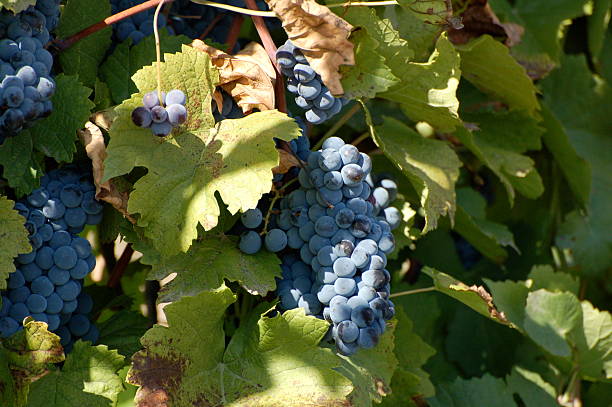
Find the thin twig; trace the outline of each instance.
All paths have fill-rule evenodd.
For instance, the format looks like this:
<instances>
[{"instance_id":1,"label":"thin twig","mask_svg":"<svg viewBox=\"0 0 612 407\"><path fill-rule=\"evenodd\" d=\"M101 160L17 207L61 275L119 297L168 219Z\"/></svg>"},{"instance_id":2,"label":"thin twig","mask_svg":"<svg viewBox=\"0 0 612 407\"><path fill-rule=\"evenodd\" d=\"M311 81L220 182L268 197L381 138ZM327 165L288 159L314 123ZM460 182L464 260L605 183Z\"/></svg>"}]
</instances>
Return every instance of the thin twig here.
<instances>
[{"instance_id":1,"label":"thin twig","mask_svg":"<svg viewBox=\"0 0 612 407\"><path fill-rule=\"evenodd\" d=\"M53 44L60 50L64 50L70 47L80 40L89 36L111 25L133 16L139 13L155 7L163 0L148 0L148 1L108 17L101 21L92 25L69 37L62 40L58 40ZM175 0L164 0L169 4Z\"/></svg>"},{"instance_id":2,"label":"thin twig","mask_svg":"<svg viewBox=\"0 0 612 407\"><path fill-rule=\"evenodd\" d=\"M164 4L165 0L161 0L158 5L155 11L153 20L155 41L156 47L157 69L157 88L158 98L160 106L164 106L162 95L161 70L161 52L159 35L158 24L158 19L160 11Z\"/></svg>"},{"instance_id":3,"label":"thin twig","mask_svg":"<svg viewBox=\"0 0 612 407\"><path fill-rule=\"evenodd\" d=\"M251 8L247 9L226 4L219 3L205 0L190 0L194 3L230 11L246 15L262 17L277 17L276 13L272 11L262 11L255 9Z\"/></svg>"},{"instance_id":4,"label":"thin twig","mask_svg":"<svg viewBox=\"0 0 612 407\"><path fill-rule=\"evenodd\" d=\"M371 136L372 135L368 132L365 132L351 143L354 146L356 146Z\"/></svg>"},{"instance_id":5,"label":"thin twig","mask_svg":"<svg viewBox=\"0 0 612 407\"><path fill-rule=\"evenodd\" d=\"M436 287L432 286L430 287L422 288L418 289L410 290L394 293L389 295L389 298L393 298L408 295L416 294L434 291L436 290Z\"/></svg>"},{"instance_id":6,"label":"thin twig","mask_svg":"<svg viewBox=\"0 0 612 407\"><path fill-rule=\"evenodd\" d=\"M232 24L230 30L226 39L228 53L232 54L240 33L243 21L244 21L244 17L239 14L235 14L232 20Z\"/></svg>"},{"instance_id":7,"label":"thin twig","mask_svg":"<svg viewBox=\"0 0 612 407\"><path fill-rule=\"evenodd\" d=\"M202 34L201 34L199 38L200 40L204 40L208 35L215 27L224 16L225 18L225 14L219 14L215 16L215 17L209 24Z\"/></svg>"},{"instance_id":8,"label":"thin twig","mask_svg":"<svg viewBox=\"0 0 612 407\"><path fill-rule=\"evenodd\" d=\"M265 217L264 221L264 225L262 230L260 233L261 237L262 236L266 234L272 212L275 204L277 200L281 197L281 193L278 191L276 191L274 196L271 202Z\"/></svg>"},{"instance_id":9,"label":"thin twig","mask_svg":"<svg viewBox=\"0 0 612 407\"><path fill-rule=\"evenodd\" d=\"M335 123L316 144L313 149L313 151L320 149L324 141L335 134L354 114L358 112L360 108L359 104L354 104L352 108L350 109L338 119Z\"/></svg>"},{"instance_id":10,"label":"thin twig","mask_svg":"<svg viewBox=\"0 0 612 407\"><path fill-rule=\"evenodd\" d=\"M115 288L119 283L129 263L134 252L131 242L125 248L122 254L112 270L107 286L111 288Z\"/></svg>"}]
</instances>

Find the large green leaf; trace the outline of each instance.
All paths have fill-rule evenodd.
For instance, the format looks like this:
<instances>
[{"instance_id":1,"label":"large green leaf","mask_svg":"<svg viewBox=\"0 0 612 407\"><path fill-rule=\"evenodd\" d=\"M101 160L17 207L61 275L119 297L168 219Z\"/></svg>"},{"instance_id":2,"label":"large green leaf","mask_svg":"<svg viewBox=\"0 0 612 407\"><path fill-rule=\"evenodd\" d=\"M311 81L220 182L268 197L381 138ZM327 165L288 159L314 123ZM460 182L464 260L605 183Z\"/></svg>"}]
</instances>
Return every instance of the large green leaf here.
<instances>
[{"instance_id":1,"label":"large green leaf","mask_svg":"<svg viewBox=\"0 0 612 407\"><path fill-rule=\"evenodd\" d=\"M465 407L484 406L507 407L516 407L514 400L503 379L496 378L488 374L486 374L480 378L474 378L468 379L458 378L451 383L439 385L436 389L436 397L428 400L430 407Z\"/></svg>"},{"instance_id":2,"label":"large green leaf","mask_svg":"<svg viewBox=\"0 0 612 407\"><path fill-rule=\"evenodd\" d=\"M139 92L131 77L140 69L144 66L149 65L156 60L156 52L154 36L148 36L137 44L132 46L131 40L127 40L117 45L114 51L105 61L100 68L100 77L108 84L113 101L118 104L129 98L132 93ZM190 43L189 38L182 36L172 36L168 34L166 29L160 30L160 50L162 54L180 52L182 44Z\"/></svg>"},{"instance_id":3,"label":"large green leaf","mask_svg":"<svg viewBox=\"0 0 612 407\"><path fill-rule=\"evenodd\" d=\"M612 180L609 175L612 171L612 164L602 152L612 150L612 140L607 123L612 113L612 92L609 84L597 82L589 70L584 56L567 56L562 61L562 67L552 73L542 83L544 102L569 139L570 147L562 132L558 131L549 136L552 140L546 144L562 146L563 150L551 148L557 161L566 175L576 170L577 164L572 161L575 157L573 150L590 165L591 186L589 198L585 199L589 190L584 184L589 173L582 160L578 161L579 165L577 174L568 177L576 195L580 197L580 202L587 202L587 213L574 211L567 215L556 238L557 245L567 250L570 255L569 263L587 275L594 276L603 274L612 264L612 236L609 232L612 225L612 213L609 209L609 198L612 191ZM576 185L583 183L582 189ZM566 85L558 86L559 82Z\"/></svg>"},{"instance_id":4,"label":"large green leaf","mask_svg":"<svg viewBox=\"0 0 612 407\"><path fill-rule=\"evenodd\" d=\"M606 29L608 26L610 18L610 11L612 4L612 0L594 0L592 13L588 18L588 45L590 53L595 61L598 61L601 54L606 33Z\"/></svg>"},{"instance_id":5,"label":"large green leaf","mask_svg":"<svg viewBox=\"0 0 612 407\"><path fill-rule=\"evenodd\" d=\"M112 28L107 27L102 30L83 38L66 50L60 53L59 60L65 74L70 75L77 75L82 84L94 88L99 67L111 42ZM111 14L110 2L94 0L68 0L62 11L61 18L57 30L59 37L67 37L77 33L93 24L97 23Z\"/></svg>"},{"instance_id":6,"label":"large green leaf","mask_svg":"<svg viewBox=\"0 0 612 407\"><path fill-rule=\"evenodd\" d=\"M42 154L37 154L33 152L34 147L31 134L27 130L22 132L16 137L12 137L6 138L0 147L0 165L2 168L2 175L7 181L9 186L14 189L16 195L20 197L29 193L40 185L39 179L42 175L42 163L43 159Z\"/></svg>"},{"instance_id":7,"label":"large green leaf","mask_svg":"<svg viewBox=\"0 0 612 407\"><path fill-rule=\"evenodd\" d=\"M188 121L164 139L156 138L149 130L136 127L131 120L131 111L141 103L142 95L156 87L156 70L154 66L144 67L132 78L142 92L134 95L116 108L117 117L112 126L105 175L106 179L129 173L134 167L145 167L150 171L135 184L129 199L128 211L139 214L138 225L145 228L145 234L161 254L169 256L188 249L196 236L198 222L208 231L217 225L220 208L214 193L218 192L231 213L255 207L260 197L272 188L272 169L278 165L279 159L273 137L287 140L299 136L299 127L287 115L274 111L259 112L238 120L225 120L215 127L211 111L212 91L218 77L208 55L184 45L182 54L166 55L161 67L164 89L182 89L187 94Z\"/></svg>"},{"instance_id":8,"label":"large green leaf","mask_svg":"<svg viewBox=\"0 0 612 407\"><path fill-rule=\"evenodd\" d=\"M459 102L456 96L456 92L461 74L460 67L460 58L458 53L444 34L438 38L435 51L431 55L429 61L425 63L408 62L396 68L389 62L394 75L401 79L401 83L393 87L379 96L399 103L410 119L416 122L425 121L441 131L450 131L461 123L458 114Z\"/></svg>"},{"instance_id":9,"label":"large green leaf","mask_svg":"<svg viewBox=\"0 0 612 407\"><path fill-rule=\"evenodd\" d=\"M464 114L464 120L475 123L475 129L458 128L455 134L467 148L471 150L478 158L498 176L506 188L510 203L514 202L515 190L529 198L536 198L542 194L544 189L542 180L535 167L534 161L523 153L529 150L537 150L541 148L540 137L542 130L533 119L518 112L505 112L499 113L487 112Z\"/></svg>"},{"instance_id":10,"label":"large green leaf","mask_svg":"<svg viewBox=\"0 0 612 407\"><path fill-rule=\"evenodd\" d=\"M531 77L542 77L560 63L561 47L560 40L562 36L561 28L571 19L583 15L588 0L542 0L538 1L526 0L517 0L513 6L506 0L490 0L489 3L502 22L512 22L523 26L525 30L520 43L512 49L512 53L525 68Z\"/></svg>"},{"instance_id":11,"label":"large green leaf","mask_svg":"<svg viewBox=\"0 0 612 407\"><path fill-rule=\"evenodd\" d=\"M425 212L426 223L423 231L427 232L436 228L439 217L448 214L452 220L455 212L455 183L459 175L459 169L461 163L452 149L444 142L422 137L415 131L401 122L387 116L382 125L376 128L375 141L385 154L402 172L410 181L419 196Z\"/></svg>"},{"instance_id":12,"label":"large green leaf","mask_svg":"<svg viewBox=\"0 0 612 407\"><path fill-rule=\"evenodd\" d=\"M265 309L260 307L239 327L225 350L225 336L223 330L223 316L227 307L236 299L228 288L222 287L216 290L203 292L193 297L187 297L165 307L169 327L153 327L141 340L146 349L133 356L133 364L128 380L140 386L137 397L141 406L160 397L175 406L192 405L202 400L211 405L260 407L280 405L289 407L303 405L304 400L309 400L312 406L341 405L353 388L350 381L333 369L340 367L341 360L329 350L317 345L328 329L328 322L304 315L301 309L291 310L273 317L259 316ZM159 376L160 369L167 373Z\"/></svg>"},{"instance_id":13,"label":"large green leaf","mask_svg":"<svg viewBox=\"0 0 612 407\"><path fill-rule=\"evenodd\" d=\"M238 250L238 237L221 235L207 235L204 240L195 242L187 253L181 253L160 263L154 265L147 278L161 280L176 272L176 277L162 288L158 297L159 301L166 302L176 301L184 296L194 296L203 291L210 290L220 286L225 278L230 281L237 281L251 294L264 296L267 292L275 290L276 285L274 277L280 277L281 272L279 259L276 254L264 251L255 255L247 255Z\"/></svg>"},{"instance_id":14,"label":"large green leaf","mask_svg":"<svg viewBox=\"0 0 612 407\"><path fill-rule=\"evenodd\" d=\"M398 78L394 76L391 70L385 63L385 58L378 52L379 43L364 30L360 30L351 36L351 40L355 45L355 65L349 68L344 68L341 70L342 76L342 84L345 92L345 96L353 99L363 97L370 98L374 98L377 93L383 92L399 82Z\"/></svg>"},{"instance_id":15,"label":"large green leaf","mask_svg":"<svg viewBox=\"0 0 612 407\"><path fill-rule=\"evenodd\" d=\"M141 348L139 340L149 327L149 321L141 313L130 310L121 310L106 320L97 324L100 333L98 343L103 343L111 349L115 349L122 355L129 357Z\"/></svg>"},{"instance_id":16,"label":"large green leaf","mask_svg":"<svg viewBox=\"0 0 612 407\"><path fill-rule=\"evenodd\" d=\"M583 321L582 319L583 335L585 336L580 335L577 341L578 347L580 370L584 377L593 380L612 379L612 316L610 312L597 310L593 305L586 301L581 302Z\"/></svg>"},{"instance_id":17,"label":"large green leaf","mask_svg":"<svg viewBox=\"0 0 612 407\"><path fill-rule=\"evenodd\" d=\"M24 226L25 220L17 211L13 210L14 202L0 195L0 290L7 288L6 280L11 272L15 272L15 267L12 260L19 254L31 252L32 248L28 239L28 233Z\"/></svg>"},{"instance_id":18,"label":"large green leaf","mask_svg":"<svg viewBox=\"0 0 612 407\"><path fill-rule=\"evenodd\" d=\"M546 382L538 373L532 372L520 367L515 366L510 374L506 379L507 384L510 391L519 395L525 406L552 407L558 407L556 396L556 390L551 384Z\"/></svg>"},{"instance_id":19,"label":"large green leaf","mask_svg":"<svg viewBox=\"0 0 612 407\"><path fill-rule=\"evenodd\" d=\"M485 92L490 93L496 98L506 103L511 110L523 110L530 116L537 118L537 111L539 107L539 103L536 97L536 89L532 81L527 75L524 68L510 55L508 48L488 35L484 35L473 40L465 45L457 46L461 56L461 69L463 77Z\"/></svg>"},{"instance_id":20,"label":"large green leaf","mask_svg":"<svg viewBox=\"0 0 612 407\"><path fill-rule=\"evenodd\" d=\"M115 403L118 395L123 389L122 381L118 374L119 370L124 366L124 358L115 351L111 351L104 345L92 346L88 343L78 340L61 369L57 368L32 384L28 399L28 407L91 407L107 407Z\"/></svg>"}]
</instances>

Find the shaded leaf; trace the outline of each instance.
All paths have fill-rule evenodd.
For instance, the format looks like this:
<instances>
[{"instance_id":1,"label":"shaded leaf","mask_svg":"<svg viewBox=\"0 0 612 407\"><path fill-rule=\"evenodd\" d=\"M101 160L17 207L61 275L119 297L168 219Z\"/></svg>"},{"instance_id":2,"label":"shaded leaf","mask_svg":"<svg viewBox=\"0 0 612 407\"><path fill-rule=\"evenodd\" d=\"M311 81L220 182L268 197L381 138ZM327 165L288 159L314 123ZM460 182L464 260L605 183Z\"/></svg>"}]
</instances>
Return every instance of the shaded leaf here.
<instances>
[{"instance_id":1,"label":"shaded leaf","mask_svg":"<svg viewBox=\"0 0 612 407\"><path fill-rule=\"evenodd\" d=\"M454 186L459 174L461 163L452 149L445 143L441 141L424 138L409 127L397 120L387 117L381 126L376 127L375 141L385 154L402 172L410 181L419 196L425 212L426 223L423 232L427 232L436 228L439 217L448 214L451 220L454 216L456 203Z\"/></svg>"},{"instance_id":2,"label":"shaded leaf","mask_svg":"<svg viewBox=\"0 0 612 407\"><path fill-rule=\"evenodd\" d=\"M414 16L426 23L431 24L446 25L451 23L453 13L451 1L449 0L399 0L398 3L402 8L409 10L414 14ZM460 23L457 28L461 27Z\"/></svg>"},{"instance_id":3,"label":"shaded leaf","mask_svg":"<svg viewBox=\"0 0 612 407\"><path fill-rule=\"evenodd\" d=\"M506 379L509 391L518 394L526 406L557 407L556 391L554 387L543 379L538 373L527 370L516 365L510 374Z\"/></svg>"},{"instance_id":4,"label":"shaded leaf","mask_svg":"<svg viewBox=\"0 0 612 407\"><path fill-rule=\"evenodd\" d=\"M109 347L109 349L116 349L122 355L129 357L141 349L140 343L140 339L149 327L149 321L139 312L128 310L121 310L106 320L97 324L100 334L98 341Z\"/></svg>"},{"instance_id":5,"label":"shaded leaf","mask_svg":"<svg viewBox=\"0 0 612 407\"><path fill-rule=\"evenodd\" d=\"M600 311L587 301L582 301L581 304L583 321L582 322L584 340L578 339L578 350L580 357L579 362L582 376L590 380L612 379L612 317L610 313L606 311Z\"/></svg>"},{"instance_id":6,"label":"shaded leaf","mask_svg":"<svg viewBox=\"0 0 612 407\"><path fill-rule=\"evenodd\" d=\"M42 158L37 155L33 150L34 147L31 134L26 130L20 133L18 137L12 137L6 138L0 147L0 166L2 166L2 176L8 181L8 185L14 189L17 196L20 197L29 193L39 186L42 173Z\"/></svg>"},{"instance_id":7,"label":"shaded leaf","mask_svg":"<svg viewBox=\"0 0 612 407\"><path fill-rule=\"evenodd\" d=\"M531 291L543 288L549 291L568 291L577 296L580 288L580 281L574 276L570 274L556 271L549 265L534 265L528 276L528 280L526 283Z\"/></svg>"},{"instance_id":8,"label":"shaded leaf","mask_svg":"<svg viewBox=\"0 0 612 407\"><path fill-rule=\"evenodd\" d=\"M455 44L464 44L485 34L493 37L502 39L505 44L511 47L519 43L524 30L521 26L511 23L502 24L497 16L493 11L488 3L488 0L477 0L469 2L466 6L461 8L460 16L463 27L459 29L449 28L449 38Z\"/></svg>"},{"instance_id":9,"label":"shaded leaf","mask_svg":"<svg viewBox=\"0 0 612 407\"><path fill-rule=\"evenodd\" d=\"M452 383L444 384L437 386L435 398L428 399L430 407L471 407L480 405L484 406L507 407L516 407L514 400L503 379L495 378L488 374L486 374L480 378L473 378L469 379L457 378Z\"/></svg>"},{"instance_id":10,"label":"shaded leaf","mask_svg":"<svg viewBox=\"0 0 612 407\"><path fill-rule=\"evenodd\" d=\"M67 49L61 52L59 56L59 61L65 74L78 76L79 81L90 88L94 88L99 67L111 42L112 28L107 27L80 40ZM61 16L57 30L58 36L64 38L75 34L109 16L111 11L109 2L94 0L68 0L62 10Z\"/></svg>"}]
</instances>

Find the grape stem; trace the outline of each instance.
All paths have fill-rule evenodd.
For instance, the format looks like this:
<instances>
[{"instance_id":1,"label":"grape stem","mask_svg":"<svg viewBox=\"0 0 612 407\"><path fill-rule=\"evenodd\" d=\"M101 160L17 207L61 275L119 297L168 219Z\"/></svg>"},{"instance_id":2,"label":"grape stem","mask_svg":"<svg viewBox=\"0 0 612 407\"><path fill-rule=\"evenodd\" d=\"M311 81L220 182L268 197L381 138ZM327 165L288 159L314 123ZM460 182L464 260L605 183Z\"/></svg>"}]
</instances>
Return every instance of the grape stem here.
<instances>
[{"instance_id":1,"label":"grape stem","mask_svg":"<svg viewBox=\"0 0 612 407\"><path fill-rule=\"evenodd\" d=\"M422 293L434 291L436 290L436 287L432 286L430 287L423 288L417 289L404 291L390 294L388 298L393 298L408 295L410 295Z\"/></svg>"},{"instance_id":2,"label":"grape stem","mask_svg":"<svg viewBox=\"0 0 612 407\"><path fill-rule=\"evenodd\" d=\"M69 48L79 41L95 33L127 18L129 18L139 13L157 6L162 2L170 3L175 0L148 0L148 1L120 12L108 17L101 21L88 27L69 37L62 40L55 41L54 45L61 51Z\"/></svg>"},{"instance_id":3,"label":"grape stem","mask_svg":"<svg viewBox=\"0 0 612 407\"><path fill-rule=\"evenodd\" d=\"M157 88L158 98L160 106L164 106L162 95L161 70L161 54L159 34L158 24L158 20L159 14L166 0L161 0L158 5L155 11L153 22L154 33L155 39L156 52L157 64Z\"/></svg>"},{"instance_id":4,"label":"grape stem","mask_svg":"<svg viewBox=\"0 0 612 407\"><path fill-rule=\"evenodd\" d=\"M115 288L118 284L127 267L134 252L131 242L125 248L122 254L113 268L111 272L109 280L107 286L111 288Z\"/></svg>"}]
</instances>

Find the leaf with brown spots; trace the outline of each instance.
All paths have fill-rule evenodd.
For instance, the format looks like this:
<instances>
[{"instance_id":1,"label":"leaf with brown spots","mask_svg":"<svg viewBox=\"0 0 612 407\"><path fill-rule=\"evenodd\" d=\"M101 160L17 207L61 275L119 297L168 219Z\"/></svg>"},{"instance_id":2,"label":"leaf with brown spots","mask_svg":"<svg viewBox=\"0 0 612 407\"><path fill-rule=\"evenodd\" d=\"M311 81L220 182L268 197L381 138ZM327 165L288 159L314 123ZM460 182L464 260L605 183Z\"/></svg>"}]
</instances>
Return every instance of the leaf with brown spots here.
<instances>
[{"instance_id":1,"label":"leaf with brown spots","mask_svg":"<svg viewBox=\"0 0 612 407\"><path fill-rule=\"evenodd\" d=\"M196 49L206 53L211 57L213 65L219 70L219 86L231 95L246 114L254 109L262 111L275 109L274 83L276 74L273 66L265 50L259 43L251 42L236 54L230 55L207 44L200 40L195 40L191 45Z\"/></svg>"},{"instance_id":2,"label":"leaf with brown spots","mask_svg":"<svg viewBox=\"0 0 612 407\"><path fill-rule=\"evenodd\" d=\"M325 6L317 3L313 0L267 0L269 7L278 15L289 38L296 46L300 48L315 71L320 74L323 82L334 95L342 95L344 92L339 71L341 65L355 65L354 46L348 39L353 28L349 23L332 12Z\"/></svg>"},{"instance_id":3,"label":"leaf with brown spots","mask_svg":"<svg viewBox=\"0 0 612 407\"><path fill-rule=\"evenodd\" d=\"M150 130L137 127L131 122L131 111L142 103L142 95L156 87L156 69L152 66L143 68L132 78L142 92L134 95L116 108L117 116L111 128L103 181L129 173L136 167L145 167L149 172L136 182L129 198L127 210L131 215L139 213L138 226L145 227L145 236L151 240L158 251L166 257L187 251L196 237L198 223L207 231L217 226L220 209L215 193L219 194L231 214L255 207L263 194L272 188L272 169L278 165L279 159L275 146L274 137L287 141L300 135L300 131L294 120L275 110L255 113L241 119L223 121L215 126L211 110L212 95L218 76L207 54L184 45L182 54L167 55L161 67L164 89L181 89L187 94L188 121L172 131L171 135L161 139L151 134Z\"/></svg>"},{"instance_id":4,"label":"leaf with brown spots","mask_svg":"<svg viewBox=\"0 0 612 407\"><path fill-rule=\"evenodd\" d=\"M263 304L242 321L226 349L223 317L226 309L236 298L226 286L218 289L201 293L193 297L186 297L165 307L169 327L155 326L141 339L145 349L135 355L127 381L140 386L136 397L139 407L185 406L262 407L282 406L287 407L301 407L306 399L312 407L350 406L347 396L353 389L351 381L335 370L340 367L341 360L330 350L317 345L328 329L328 322L305 315L302 309L291 310L273 317L261 316L268 311L270 304Z\"/></svg>"},{"instance_id":5,"label":"leaf with brown spots","mask_svg":"<svg viewBox=\"0 0 612 407\"><path fill-rule=\"evenodd\" d=\"M475 286L477 285L468 286L462 282L455 279L451 276L426 266L422 271L433 279L436 290L449 296L463 303L477 312L494 321L507 326L512 326L512 323L508 320L503 312L498 311L494 304L491 294L482 286Z\"/></svg>"}]
</instances>

